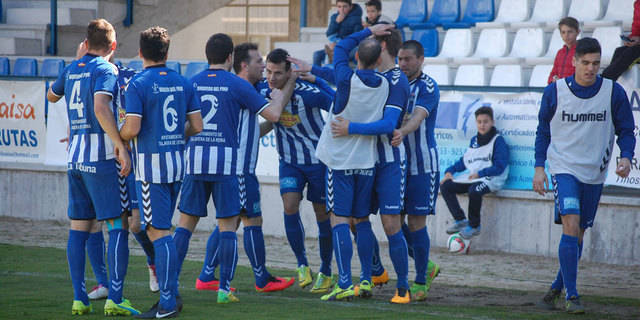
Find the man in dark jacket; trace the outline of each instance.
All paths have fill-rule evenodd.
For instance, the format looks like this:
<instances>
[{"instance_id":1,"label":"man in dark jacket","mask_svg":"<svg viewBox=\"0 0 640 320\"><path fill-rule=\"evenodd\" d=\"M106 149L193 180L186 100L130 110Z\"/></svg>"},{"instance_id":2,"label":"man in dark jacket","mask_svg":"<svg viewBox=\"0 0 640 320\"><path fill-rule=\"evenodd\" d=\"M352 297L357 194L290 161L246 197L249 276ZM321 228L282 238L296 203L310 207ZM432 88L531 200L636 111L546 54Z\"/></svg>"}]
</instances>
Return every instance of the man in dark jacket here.
<instances>
[{"instance_id":1,"label":"man in dark jacket","mask_svg":"<svg viewBox=\"0 0 640 320\"><path fill-rule=\"evenodd\" d=\"M338 12L331 16L329 25L327 29L326 34L331 43L325 45L325 50L321 50L314 52L313 60L314 65L321 66L328 52L331 61L333 49L338 41L354 33L363 29L361 20L363 11L361 7L357 4L352 4L352 0L337 0L336 4Z\"/></svg>"}]
</instances>

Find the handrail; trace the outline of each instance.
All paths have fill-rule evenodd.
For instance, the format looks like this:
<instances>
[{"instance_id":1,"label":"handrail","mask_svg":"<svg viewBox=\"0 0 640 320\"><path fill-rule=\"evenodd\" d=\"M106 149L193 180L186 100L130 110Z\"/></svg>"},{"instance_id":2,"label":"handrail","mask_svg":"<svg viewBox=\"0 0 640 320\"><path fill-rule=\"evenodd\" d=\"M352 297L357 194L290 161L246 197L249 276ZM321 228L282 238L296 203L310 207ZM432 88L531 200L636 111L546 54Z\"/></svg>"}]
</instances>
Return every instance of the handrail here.
<instances>
[{"instance_id":1,"label":"handrail","mask_svg":"<svg viewBox=\"0 0 640 320\"><path fill-rule=\"evenodd\" d=\"M124 26L127 27L128 27L133 24L133 0L127 0L126 7L126 16L123 22Z\"/></svg>"},{"instance_id":2,"label":"handrail","mask_svg":"<svg viewBox=\"0 0 640 320\"><path fill-rule=\"evenodd\" d=\"M51 0L50 3L51 14L50 25L50 44L46 52L51 55L57 55L58 48L57 47L57 0Z\"/></svg>"}]
</instances>

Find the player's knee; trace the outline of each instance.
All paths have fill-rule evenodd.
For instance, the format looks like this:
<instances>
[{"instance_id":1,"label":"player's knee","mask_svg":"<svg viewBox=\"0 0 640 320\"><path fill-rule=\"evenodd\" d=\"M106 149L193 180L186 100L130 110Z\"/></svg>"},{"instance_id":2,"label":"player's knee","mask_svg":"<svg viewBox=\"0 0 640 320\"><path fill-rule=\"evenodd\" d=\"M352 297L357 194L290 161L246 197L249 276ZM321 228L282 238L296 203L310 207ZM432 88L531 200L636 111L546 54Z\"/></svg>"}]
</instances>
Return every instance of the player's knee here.
<instances>
[{"instance_id":1,"label":"player's knee","mask_svg":"<svg viewBox=\"0 0 640 320\"><path fill-rule=\"evenodd\" d=\"M262 226L263 221L261 216L254 217L250 217L242 216L242 222L245 227L256 226Z\"/></svg>"}]
</instances>

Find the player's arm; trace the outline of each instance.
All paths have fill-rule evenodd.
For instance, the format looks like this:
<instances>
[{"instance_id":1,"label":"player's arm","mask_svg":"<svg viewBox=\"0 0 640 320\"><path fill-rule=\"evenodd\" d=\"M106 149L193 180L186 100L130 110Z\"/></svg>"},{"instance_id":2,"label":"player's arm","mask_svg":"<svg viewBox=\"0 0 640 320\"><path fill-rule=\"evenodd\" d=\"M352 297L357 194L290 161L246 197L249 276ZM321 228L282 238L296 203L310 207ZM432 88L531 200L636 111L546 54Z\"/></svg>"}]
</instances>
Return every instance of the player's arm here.
<instances>
[{"instance_id":1,"label":"player's arm","mask_svg":"<svg viewBox=\"0 0 640 320\"><path fill-rule=\"evenodd\" d=\"M445 174L443 178L440 182L440 184L442 184L448 180L452 180L453 178L453 174L464 171L466 168L464 164L464 159L462 155L456 162L445 170Z\"/></svg>"},{"instance_id":2,"label":"player's arm","mask_svg":"<svg viewBox=\"0 0 640 320\"><path fill-rule=\"evenodd\" d=\"M67 71L66 73L68 67L60 74L56 80L52 85L47 92L47 100L50 102L54 103L60 100L64 95L64 84L66 77Z\"/></svg>"},{"instance_id":3,"label":"player's arm","mask_svg":"<svg viewBox=\"0 0 640 320\"><path fill-rule=\"evenodd\" d=\"M111 108L111 103L112 97L106 94L96 93L94 96L94 112L99 123L102 128L112 141L114 145L114 151L117 159L121 166L120 174L124 176L129 174L131 167L131 162L126 147L121 138L116 124L114 115Z\"/></svg>"},{"instance_id":4,"label":"player's arm","mask_svg":"<svg viewBox=\"0 0 640 320\"><path fill-rule=\"evenodd\" d=\"M402 142L404 137L413 132L419 127L423 120L427 118L429 114L426 108L416 106L409 119L398 129L394 130L392 142L391 141L392 146L398 146Z\"/></svg>"},{"instance_id":5,"label":"player's arm","mask_svg":"<svg viewBox=\"0 0 640 320\"><path fill-rule=\"evenodd\" d=\"M198 96L194 91L192 83L187 83L185 86L185 94L187 102L187 121L185 124L185 139L191 136L195 135L199 133L203 130L203 122L201 114L200 103Z\"/></svg>"},{"instance_id":6,"label":"player's arm","mask_svg":"<svg viewBox=\"0 0 640 320\"><path fill-rule=\"evenodd\" d=\"M292 95L295 88L295 83L297 76L293 74L292 70L290 70L291 74L287 82L282 90L277 89L273 89L270 94L271 98L271 102L265 107L259 113L262 117L271 122L278 122L281 114L284 108L288 103Z\"/></svg>"},{"instance_id":7,"label":"player's arm","mask_svg":"<svg viewBox=\"0 0 640 320\"><path fill-rule=\"evenodd\" d=\"M629 175L631 168L631 161L634 155L636 140L634 134L635 125L631 108L627 95L623 88L618 84L614 82L614 85L612 97L612 114L615 131L617 138L616 142L620 149L620 160L616 165L616 174L623 178Z\"/></svg>"},{"instance_id":8,"label":"player's arm","mask_svg":"<svg viewBox=\"0 0 640 320\"><path fill-rule=\"evenodd\" d=\"M509 160L509 148L506 142L502 136L497 137L495 142L494 147L492 158L492 166L478 171L477 173L478 177L497 176L503 173L506 168L507 168Z\"/></svg>"},{"instance_id":9,"label":"player's arm","mask_svg":"<svg viewBox=\"0 0 640 320\"><path fill-rule=\"evenodd\" d=\"M361 123L351 122L348 120L338 116L331 124L332 133L334 137L338 137L350 135L375 135L388 134L392 133L399 119L402 112L402 108L395 106L387 105L384 111L383 118L380 120L368 123Z\"/></svg>"},{"instance_id":10,"label":"player's arm","mask_svg":"<svg viewBox=\"0 0 640 320\"><path fill-rule=\"evenodd\" d=\"M547 155L547 150L549 146L551 138L550 122L554 115L557 106L556 85L557 84L553 83L545 88L542 99L538 117L538 124L535 141L535 171L533 181L533 190L541 195L543 195L549 187L549 183L545 169L545 163Z\"/></svg>"},{"instance_id":11,"label":"player's arm","mask_svg":"<svg viewBox=\"0 0 640 320\"><path fill-rule=\"evenodd\" d=\"M141 128L142 114L143 108L142 99L140 96L135 83L132 80L127 86L125 93L126 109L126 114L125 121L120 130L120 135L123 140L131 140L137 136Z\"/></svg>"}]
</instances>

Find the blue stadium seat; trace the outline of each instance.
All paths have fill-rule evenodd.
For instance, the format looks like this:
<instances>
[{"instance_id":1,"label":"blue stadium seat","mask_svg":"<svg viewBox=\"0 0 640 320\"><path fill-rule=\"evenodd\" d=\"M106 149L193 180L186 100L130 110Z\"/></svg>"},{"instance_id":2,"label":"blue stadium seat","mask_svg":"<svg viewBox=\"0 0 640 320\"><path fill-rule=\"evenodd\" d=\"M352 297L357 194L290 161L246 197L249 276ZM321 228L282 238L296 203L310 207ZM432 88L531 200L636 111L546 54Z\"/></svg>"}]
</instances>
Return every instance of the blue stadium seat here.
<instances>
[{"instance_id":1,"label":"blue stadium seat","mask_svg":"<svg viewBox=\"0 0 640 320\"><path fill-rule=\"evenodd\" d=\"M424 48L424 57L435 57L438 53L438 47L439 41L437 29L433 29L427 29L415 30L412 34L412 39L420 42Z\"/></svg>"},{"instance_id":2,"label":"blue stadium seat","mask_svg":"<svg viewBox=\"0 0 640 320\"><path fill-rule=\"evenodd\" d=\"M168 68L173 70L180 74L181 72L181 66L179 62L177 61L168 61L167 60L166 65Z\"/></svg>"},{"instance_id":3,"label":"blue stadium seat","mask_svg":"<svg viewBox=\"0 0 640 320\"><path fill-rule=\"evenodd\" d=\"M444 23L448 23L457 22L460 17L460 0L435 0L432 8L430 17L426 23L414 24L410 25L411 29L425 29L434 28L443 24Z\"/></svg>"},{"instance_id":4,"label":"blue stadium seat","mask_svg":"<svg viewBox=\"0 0 640 320\"><path fill-rule=\"evenodd\" d=\"M140 71L142 71L143 67L143 62L140 60L131 60L127 66L127 67Z\"/></svg>"},{"instance_id":5,"label":"blue stadium seat","mask_svg":"<svg viewBox=\"0 0 640 320\"><path fill-rule=\"evenodd\" d=\"M489 22L494 20L495 16L495 7L494 0L468 0L464 15L460 22L446 23L441 24L445 29L452 28L469 28L473 26L478 22Z\"/></svg>"},{"instance_id":6,"label":"blue stadium seat","mask_svg":"<svg viewBox=\"0 0 640 320\"><path fill-rule=\"evenodd\" d=\"M395 23L398 28L401 28L406 26L412 24L422 23L426 21L428 16L428 9L427 0L403 0L401 6L398 18Z\"/></svg>"},{"instance_id":7,"label":"blue stadium seat","mask_svg":"<svg viewBox=\"0 0 640 320\"><path fill-rule=\"evenodd\" d=\"M36 59L30 58L19 58L15 61L12 73L13 76L33 76L33 77L37 76L37 63Z\"/></svg>"},{"instance_id":8,"label":"blue stadium seat","mask_svg":"<svg viewBox=\"0 0 640 320\"><path fill-rule=\"evenodd\" d=\"M58 77L58 76L64 69L65 64L63 59L44 59L42 65L40 72L40 76L45 77Z\"/></svg>"},{"instance_id":9,"label":"blue stadium seat","mask_svg":"<svg viewBox=\"0 0 640 320\"><path fill-rule=\"evenodd\" d=\"M6 57L0 57L0 76L5 76L9 75L9 68L10 70L9 63L9 59Z\"/></svg>"},{"instance_id":10,"label":"blue stadium seat","mask_svg":"<svg viewBox=\"0 0 640 320\"><path fill-rule=\"evenodd\" d=\"M195 75L207 69L208 67L208 63L204 62L190 62L187 66L185 71L183 75L185 78L189 79Z\"/></svg>"}]
</instances>

